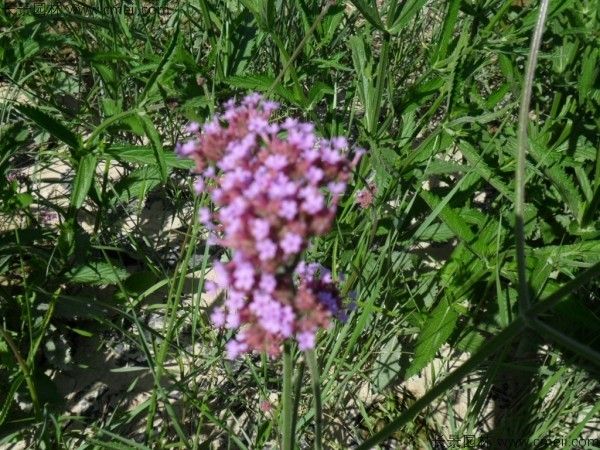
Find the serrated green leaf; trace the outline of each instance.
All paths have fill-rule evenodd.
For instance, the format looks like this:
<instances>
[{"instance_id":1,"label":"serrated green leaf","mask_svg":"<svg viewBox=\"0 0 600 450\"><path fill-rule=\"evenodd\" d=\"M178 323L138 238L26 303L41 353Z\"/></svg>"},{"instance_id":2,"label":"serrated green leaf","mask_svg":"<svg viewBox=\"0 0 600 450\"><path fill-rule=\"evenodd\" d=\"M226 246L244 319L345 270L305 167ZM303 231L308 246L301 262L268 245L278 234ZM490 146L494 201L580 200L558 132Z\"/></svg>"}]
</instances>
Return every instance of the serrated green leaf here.
<instances>
[{"instance_id":1,"label":"serrated green leaf","mask_svg":"<svg viewBox=\"0 0 600 450\"><path fill-rule=\"evenodd\" d=\"M115 187L115 190L119 196L120 201L127 202L131 201L137 198L140 199L144 198L150 191L160 184L161 179L157 166L145 166L135 170L130 174L118 181Z\"/></svg>"},{"instance_id":2,"label":"serrated green leaf","mask_svg":"<svg viewBox=\"0 0 600 450\"><path fill-rule=\"evenodd\" d=\"M432 361L437 353L450 336L454 330L459 316L455 309L446 300L442 300L434 309L430 315L417 339L414 358L406 374L407 378L417 374L431 361Z\"/></svg>"},{"instance_id":3,"label":"serrated green leaf","mask_svg":"<svg viewBox=\"0 0 600 450\"><path fill-rule=\"evenodd\" d=\"M531 140L530 153L537 162L542 165L545 174L550 180L558 192L562 199L568 206L575 218L579 220L579 216L581 201L581 197L572 179L568 176L558 160L556 160L550 149L545 148L542 144L535 140Z\"/></svg>"},{"instance_id":4,"label":"serrated green leaf","mask_svg":"<svg viewBox=\"0 0 600 450\"><path fill-rule=\"evenodd\" d=\"M34 122L53 136L68 145L73 149L79 149L80 145L80 140L78 136L64 125L61 121L51 116L47 113L39 109L32 106L20 104L16 106L17 110Z\"/></svg>"},{"instance_id":5,"label":"serrated green leaf","mask_svg":"<svg viewBox=\"0 0 600 450\"><path fill-rule=\"evenodd\" d=\"M374 377L372 380L373 385L380 391L384 389L401 373L402 365L401 361L402 355L402 347L398 336L393 336L381 349L373 365L374 373Z\"/></svg>"}]
</instances>

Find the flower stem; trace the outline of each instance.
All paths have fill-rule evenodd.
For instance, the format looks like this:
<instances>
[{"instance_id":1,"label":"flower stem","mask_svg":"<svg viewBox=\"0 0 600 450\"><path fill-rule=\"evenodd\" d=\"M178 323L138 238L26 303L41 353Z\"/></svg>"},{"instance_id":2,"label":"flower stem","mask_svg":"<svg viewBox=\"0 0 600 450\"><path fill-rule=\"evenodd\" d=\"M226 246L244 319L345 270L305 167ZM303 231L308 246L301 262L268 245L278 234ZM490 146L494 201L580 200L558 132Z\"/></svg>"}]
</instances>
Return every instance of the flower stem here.
<instances>
[{"instance_id":1,"label":"flower stem","mask_svg":"<svg viewBox=\"0 0 600 450\"><path fill-rule=\"evenodd\" d=\"M527 281L525 245L525 226L524 221L525 199L526 169L526 154L528 147L528 140L527 129L529 121L529 113L536 65L549 4L549 0L541 0L536 26L532 37L531 46L526 68L525 80L523 86L518 123L517 146L517 160L515 178L515 229L519 300L519 311L523 318L530 309L529 287Z\"/></svg>"},{"instance_id":2,"label":"flower stem","mask_svg":"<svg viewBox=\"0 0 600 450\"><path fill-rule=\"evenodd\" d=\"M306 358L310 370L311 376L314 399L315 434L314 446L315 450L322 450L322 403L320 385L320 379L318 362L314 351L312 350L306 352Z\"/></svg>"},{"instance_id":3,"label":"flower stem","mask_svg":"<svg viewBox=\"0 0 600 450\"><path fill-rule=\"evenodd\" d=\"M33 376L29 367L21 355L16 344L14 342L8 332L1 328L0 329L0 334L10 348L24 377L26 384L30 394L33 405L35 416L38 421L41 417L40 405L35 384L33 380Z\"/></svg>"},{"instance_id":4,"label":"flower stem","mask_svg":"<svg viewBox=\"0 0 600 450\"><path fill-rule=\"evenodd\" d=\"M282 398L282 447L281 445L282 450L293 450L293 429L292 425L293 421L293 410L292 387L292 354L290 345L287 342L284 346L283 361L283 375Z\"/></svg>"}]
</instances>

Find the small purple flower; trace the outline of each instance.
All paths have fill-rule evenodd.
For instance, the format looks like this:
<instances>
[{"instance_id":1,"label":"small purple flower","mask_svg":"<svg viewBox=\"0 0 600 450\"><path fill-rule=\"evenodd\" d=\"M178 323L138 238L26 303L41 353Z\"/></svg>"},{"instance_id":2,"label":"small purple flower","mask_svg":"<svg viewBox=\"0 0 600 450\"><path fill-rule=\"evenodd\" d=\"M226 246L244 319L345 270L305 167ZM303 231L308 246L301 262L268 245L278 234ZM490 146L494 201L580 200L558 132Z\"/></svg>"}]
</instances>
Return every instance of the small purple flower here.
<instances>
[{"instance_id":1,"label":"small purple flower","mask_svg":"<svg viewBox=\"0 0 600 450\"><path fill-rule=\"evenodd\" d=\"M304 123L299 124L299 127L300 131L306 134L313 134L314 136L315 126L313 123L308 122L304 122Z\"/></svg>"},{"instance_id":2,"label":"small purple flower","mask_svg":"<svg viewBox=\"0 0 600 450\"><path fill-rule=\"evenodd\" d=\"M242 104L246 106L253 106L251 107L257 106L260 101L264 98L260 94L256 93L251 93L244 97Z\"/></svg>"},{"instance_id":3,"label":"small purple flower","mask_svg":"<svg viewBox=\"0 0 600 450\"><path fill-rule=\"evenodd\" d=\"M239 327L241 323L241 319L239 313L236 311L229 311L225 319L225 327L229 329L235 329Z\"/></svg>"},{"instance_id":4,"label":"small purple flower","mask_svg":"<svg viewBox=\"0 0 600 450\"><path fill-rule=\"evenodd\" d=\"M234 237L242 228L242 220L238 217L229 217L229 219L223 219L223 210L219 212L219 216L224 224L225 232L228 237Z\"/></svg>"},{"instance_id":5,"label":"small purple flower","mask_svg":"<svg viewBox=\"0 0 600 450\"><path fill-rule=\"evenodd\" d=\"M253 117L249 120L248 129L248 130L257 133L263 133L267 132L268 127L268 123L264 118L260 117Z\"/></svg>"},{"instance_id":6,"label":"small purple flower","mask_svg":"<svg viewBox=\"0 0 600 450\"><path fill-rule=\"evenodd\" d=\"M210 134L216 134L220 132L221 130L220 124L219 124L218 120L215 119L208 122L203 125L202 129L205 133Z\"/></svg>"},{"instance_id":7,"label":"small purple flower","mask_svg":"<svg viewBox=\"0 0 600 450\"><path fill-rule=\"evenodd\" d=\"M285 338L290 337L292 333L292 325L295 318L292 308L288 305L282 305L277 302L273 301L267 306L260 317L261 324L266 331L275 334L280 334Z\"/></svg>"},{"instance_id":8,"label":"small purple flower","mask_svg":"<svg viewBox=\"0 0 600 450\"><path fill-rule=\"evenodd\" d=\"M293 220L297 214L298 209L296 201L290 200L285 200L287 201L282 201L280 206L279 213L280 216L288 220Z\"/></svg>"},{"instance_id":9,"label":"small purple flower","mask_svg":"<svg viewBox=\"0 0 600 450\"><path fill-rule=\"evenodd\" d=\"M288 164L287 159L284 155L270 155L265 161L265 165L271 169L278 171L283 170L287 165Z\"/></svg>"},{"instance_id":10,"label":"small purple flower","mask_svg":"<svg viewBox=\"0 0 600 450\"><path fill-rule=\"evenodd\" d=\"M233 179L239 184L243 184L247 183L252 180L252 175L250 171L242 169L243 168L237 167L232 174L231 173Z\"/></svg>"},{"instance_id":11,"label":"small purple flower","mask_svg":"<svg viewBox=\"0 0 600 450\"><path fill-rule=\"evenodd\" d=\"M186 132L191 133L196 133L200 130L200 126L199 123L195 122L191 122L187 125L186 130Z\"/></svg>"},{"instance_id":12,"label":"small purple flower","mask_svg":"<svg viewBox=\"0 0 600 450\"><path fill-rule=\"evenodd\" d=\"M295 194L297 189L296 184L290 180L283 174L279 174L271 185L269 191L269 197L272 199L281 199Z\"/></svg>"},{"instance_id":13,"label":"small purple flower","mask_svg":"<svg viewBox=\"0 0 600 450\"><path fill-rule=\"evenodd\" d=\"M325 205L325 200L323 196L316 188L312 187L307 187L302 190L301 195L305 199L302 205L302 209L310 214L316 214L322 210Z\"/></svg>"},{"instance_id":14,"label":"small purple flower","mask_svg":"<svg viewBox=\"0 0 600 450\"><path fill-rule=\"evenodd\" d=\"M305 150L302 154L304 158L305 159L310 163L312 163L319 159L319 153L316 149L310 148L312 149Z\"/></svg>"},{"instance_id":15,"label":"small purple flower","mask_svg":"<svg viewBox=\"0 0 600 450\"><path fill-rule=\"evenodd\" d=\"M267 100L262 103L262 107L264 112L270 113L278 109L279 107L279 103L274 101L271 101Z\"/></svg>"},{"instance_id":16,"label":"small purple flower","mask_svg":"<svg viewBox=\"0 0 600 450\"><path fill-rule=\"evenodd\" d=\"M178 155L185 157L190 155L196 151L197 146L197 142L193 140L192 140L180 145L176 146L176 151Z\"/></svg>"},{"instance_id":17,"label":"small purple flower","mask_svg":"<svg viewBox=\"0 0 600 450\"><path fill-rule=\"evenodd\" d=\"M275 256L277 251L277 247L270 239L265 239L257 242L256 247L258 251L259 255L259 259L262 261L267 261L273 259Z\"/></svg>"},{"instance_id":18,"label":"small purple flower","mask_svg":"<svg viewBox=\"0 0 600 450\"><path fill-rule=\"evenodd\" d=\"M270 225L268 221L263 219L255 219L251 221L251 233L253 237L257 240L262 240L268 237L270 229Z\"/></svg>"},{"instance_id":19,"label":"small purple flower","mask_svg":"<svg viewBox=\"0 0 600 450\"><path fill-rule=\"evenodd\" d=\"M342 195L345 191L346 187L346 183L342 182L332 182L328 184L328 188L332 194L337 195Z\"/></svg>"},{"instance_id":20,"label":"small purple flower","mask_svg":"<svg viewBox=\"0 0 600 450\"><path fill-rule=\"evenodd\" d=\"M204 177L207 178L214 178L216 173L215 170L216 169L212 166L209 166L204 172Z\"/></svg>"},{"instance_id":21,"label":"small purple flower","mask_svg":"<svg viewBox=\"0 0 600 450\"><path fill-rule=\"evenodd\" d=\"M288 134L288 141L292 144L303 150L307 150L313 147L316 140L314 135L312 134L302 132L295 129L289 129Z\"/></svg>"},{"instance_id":22,"label":"small purple flower","mask_svg":"<svg viewBox=\"0 0 600 450\"><path fill-rule=\"evenodd\" d=\"M277 284L276 279L272 274L267 273L263 273L260 280L259 287L262 290L267 293L272 293L275 289Z\"/></svg>"},{"instance_id":23,"label":"small purple flower","mask_svg":"<svg viewBox=\"0 0 600 450\"><path fill-rule=\"evenodd\" d=\"M307 172L307 176L310 182L310 183L315 185L319 183L323 178L324 174L322 170L316 167L310 167L308 171Z\"/></svg>"},{"instance_id":24,"label":"small purple flower","mask_svg":"<svg viewBox=\"0 0 600 450\"><path fill-rule=\"evenodd\" d=\"M199 177L194 184L194 190L197 195L199 195L204 192L205 188L205 184L203 178Z\"/></svg>"},{"instance_id":25,"label":"small purple flower","mask_svg":"<svg viewBox=\"0 0 600 450\"><path fill-rule=\"evenodd\" d=\"M217 165L220 169L227 172L228 171L235 169L238 164L238 158L234 156L236 155L230 154L228 154L228 155L222 158Z\"/></svg>"},{"instance_id":26,"label":"small purple flower","mask_svg":"<svg viewBox=\"0 0 600 450\"><path fill-rule=\"evenodd\" d=\"M223 190L219 189L214 189L211 193L211 197L212 201L216 203L220 203L222 199L224 194Z\"/></svg>"},{"instance_id":27,"label":"small purple flower","mask_svg":"<svg viewBox=\"0 0 600 450\"><path fill-rule=\"evenodd\" d=\"M282 125L282 128L288 130L292 129L298 126L298 120L293 118L287 117L289 118L286 118Z\"/></svg>"},{"instance_id":28,"label":"small purple flower","mask_svg":"<svg viewBox=\"0 0 600 450\"><path fill-rule=\"evenodd\" d=\"M338 151L330 149L325 149L323 153L323 160L330 164L336 164L342 160L342 157Z\"/></svg>"},{"instance_id":29,"label":"small purple flower","mask_svg":"<svg viewBox=\"0 0 600 450\"><path fill-rule=\"evenodd\" d=\"M245 291L250 291L254 284L255 271L252 265L246 263L240 265L236 270L234 274L234 280L235 278L234 286L238 289Z\"/></svg>"},{"instance_id":30,"label":"small purple flower","mask_svg":"<svg viewBox=\"0 0 600 450\"><path fill-rule=\"evenodd\" d=\"M366 152L366 150L362 148L358 148L355 150L355 154L353 159L351 163L352 168L353 167L357 166L359 161Z\"/></svg>"},{"instance_id":31,"label":"small purple flower","mask_svg":"<svg viewBox=\"0 0 600 450\"><path fill-rule=\"evenodd\" d=\"M337 150L344 150L344 149L348 148L348 142L346 138L342 137L334 137L331 141L332 147Z\"/></svg>"},{"instance_id":32,"label":"small purple flower","mask_svg":"<svg viewBox=\"0 0 600 450\"><path fill-rule=\"evenodd\" d=\"M219 328L224 326L225 322L225 314L224 309L219 307L215 309L212 313L210 317L212 322L215 326Z\"/></svg>"},{"instance_id":33,"label":"small purple flower","mask_svg":"<svg viewBox=\"0 0 600 450\"><path fill-rule=\"evenodd\" d=\"M230 212L232 216L237 217L242 216L245 212L248 206L248 202L243 198L242 197L238 197L231 202L230 207Z\"/></svg>"},{"instance_id":34,"label":"small purple flower","mask_svg":"<svg viewBox=\"0 0 600 450\"><path fill-rule=\"evenodd\" d=\"M280 313L280 331L281 335L285 338L291 337L293 330L294 322L296 317L291 306L286 305L281 308Z\"/></svg>"},{"instance_id":35,"label":"small purple flower","mask_svg":"<svg viewBox=\"0 0 600 450\"><path fill-rule=\"evenodd\" d=\"M299 350L304 351L313 349L315 345L315 333L308 331L304 331L297 334L296 337L299 346Z\"/></svg>"},{"instance_id":36,"label":"small purple flower","mask_svg":"<svg viewBox=\"0 0 600 450\"><path fill-rule=\"evenodd\" d=\"M226 344L227 359L233 360L246 351L247 351L247 345L245 342L241 342L234 339Z\"/></svg>"},{"instance_id":37,"label":"small purple flower","mask_svg":"<svg viewBox=\"0 0 600 450\"><path fill-rule=\"evenodd\" d=\"M286 255L297 253L299 252L302 246L302 238L298 234L292 233L287 233L281 241L280 246Z\"/></svg>"},{"instance_id":38,"label":"small purple flower","mask_svg":"<svg viewBox=\"0 0 600 450\"><path fill-rule=\"evenodd\" d=\"M214 281L218 287L226 289L228 288L231 282L229 274L225 266L221 262L217 261L213 264L213 268L215 273L215 279Z\"/></svg>"}]
</instances>

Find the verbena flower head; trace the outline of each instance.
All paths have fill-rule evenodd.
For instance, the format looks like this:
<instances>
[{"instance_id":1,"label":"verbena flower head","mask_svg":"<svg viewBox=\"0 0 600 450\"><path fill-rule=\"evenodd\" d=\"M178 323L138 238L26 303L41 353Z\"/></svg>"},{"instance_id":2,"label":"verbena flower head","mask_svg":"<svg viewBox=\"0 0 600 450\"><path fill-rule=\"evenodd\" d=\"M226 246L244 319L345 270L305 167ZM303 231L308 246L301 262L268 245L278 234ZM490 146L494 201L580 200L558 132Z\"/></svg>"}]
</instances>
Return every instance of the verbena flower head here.
<instances>
[{"instance_id":1,"label":"verbena flower head","mask_svg":"<svg viewBox=\"0 0 600 450\"><path fill-rule=\"evenodd\" d=\"M356 201L361 207L361 208L365 209L369 207L373 204L374 198L377 192L377 188L374 182L370 182L367 187L364 188L356 193Z\"/></svg>"},{"instance_id":2,"label":"verbena flower head","mask_svg":"<svg viewBox=\"0 0 600 450\"><path fill-rule=\"evenodd\" d=\"M340 296L329 272L317 266L300 263L300 257L312 237L326 233L332 225L338 203L345 190L352 166L359 160L360 152L352 163L345 155L349 145L345 139L340 137L329 140L316 138L314 125L289 118L280 123L272 122L272 114L279 106L274 102L266 101L258 94L250 94L239 105L230 100L225 104L223 112L202 126L191 124L188 129L193 135L189 141L176 147L177 154L195 161L195 171L200 175L194 187L197 193L207 192L215 206L215 212L205 209L200 210L200 221L212 232L211 241L232 250L232 260L226 264L214 263L218 281L210 288L226 291L225 304L213 311L212 320L216 326L238 330L236 337L227 344L228 357L233 358L246 351L265 351L272 356L278 356L284 339L295 338L303 351L313 347L317 328L327 327L332 316L343 317Z\"/></svg>"}]
</instances>

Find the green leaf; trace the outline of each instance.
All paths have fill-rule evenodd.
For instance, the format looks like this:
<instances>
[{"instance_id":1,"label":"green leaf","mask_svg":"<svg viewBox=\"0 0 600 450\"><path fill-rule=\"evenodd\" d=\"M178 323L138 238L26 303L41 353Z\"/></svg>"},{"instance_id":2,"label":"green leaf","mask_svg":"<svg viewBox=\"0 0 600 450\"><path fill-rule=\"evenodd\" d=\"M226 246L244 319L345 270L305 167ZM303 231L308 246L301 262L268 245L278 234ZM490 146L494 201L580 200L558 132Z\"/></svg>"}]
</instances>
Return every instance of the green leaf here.
<instances>
[{"instance_id":1,"label":"green leaf","mask_svg":"<svg viewBox=\"0 0 600 450\"><path fill-rule=\"evenodd\" d=\"M434 309L424 326L417 340L414 358L406 374L407 378L417 374L434 358L437 353L453 332L459 316L456 310L446 300L442 300Z\"/></svg>"},{"instance_id":2,"label":"green leaf","mask_svg":"<svg viewBox=\"0 0 600 450\"><path fill-rule=\"evenodd\" d=\"M469 163L473 170L500 192L503 196L511 201L513 197L511 189L501 181L499 174L486 163L482 155L477 152L474 147L465 141L461 140L459 143L460 150Z\"/></svg>"},{"instance_id":3,"label":"green leaf","mask_svg":"<svg viewBox=\"0 0 600 450\"><path fill-rule=\"evenodd\" d=\"M145 131L151 143L156 161L158 165L162 183L166 183L168 172L161 140L159 135L154 125L148 116L144 114L140 114L139 116Z\"/></svg>"},{"instance_id":4,"label":"green leaf","mask_svg":"<svg viewBox=\"0 0 600 450\"><path fill-rule=\"evenodd\" d=\"M551 150L543 145L544 144L536 140L531 140L530 153L535 160L542 166L545 174L549 179L560 195L562 199L567 205L576 219L579 219L580 206L582 202L579 192L575 186L573 180L566 172Z\"/></svg>"},{"instance_id":5,"label":"green leaf","mask_svg":"<svg viewBox=\"0 0 600 450\"><path fill-rule=\"evenodd\" d=\"M459 11L462 0L451 0L449 3L447 12L445 18L441 35L438 41L438 45L431 58L431 61L434 65L436 61L446 59L448 46L453 34Z\"/></svg>"},{"instance_id":6,"label":"green leaf","mask_svg":"<svg viewBox=\"0 0 600 450\"><path fill-rule=\"evenodd\" d=\"M106 262L89 262L87 264L73 268L72 270L65 274L65 278L71 283L76 283L97 285L108 284L115 284L125 279L128 275L128 273L125 269L118 267Z\"/></svg>"},{"instance_id":7,"label":"green leaf","mask_svg":"<svg viewBox=\"0 0 600 450\"><path fill-rule=\"evenodd\" d=\"M22 104L15 106L17 110L34 122L53 136L74 149L79 149L81 143L79 137L65 126L63 123L39 109L32 106Z\"/></svg>"},{"instance_id":8,"label":"green leaf","mask_svg":"<svg viewBox=\"0 0 600 450\"><path fill-rule=\"evenodd\" d=\"M317 103L322 100L325 95L330 94L330 95L334 93L334 91L332 87L326 84L321 82L317 82L310 90L307 95L308 103L307 108L310 109L314 108Z\"/></svg>"},{"instance_id":9,"label":"green leaf","mask_svg":"<svg viewBox=\"0 0 600 450\"><path fill-rule=\"evenodd\" d=\"M78 165L73 187L71 198L71 206L77 209L81 207L86 197L94 179L95 171L97 163L97 159L96 155L90 153L81 158Z\"/></svg>"},{"instance_id":10,"label":"green leaf","mask_svg":"<svg viewBox=\"0 0 600 450\"><path fill-rule=\"evenodd\" d=\"M26 208L32 204L33 202L33 198L30 194L26 193L19 193L15 195L15 199L16 199L20 208Z\"/></svg>"},{"instance_id":11,"label":"green leaf","mask_svg":"<svg viewBox=\"0 0 600 450\"><path fill-rule=\"evenodd\" d=\"M350 0L354 5L362 14L367 21L376 28L381 31L385 31L385 27L380 17L379 13L374 5L368 3L364 0Z\"/></svg>"},{"instance_id":12,"label":"green leaf","mask_svg":"<svg viewBox=\"0 0 600 450\"><path fill-rule=\"evenodd\" d=\"M161 180L159 172L156 166L145 166L135 170L130 174L118 181L115 187L115 190L118 194L121 201L127 202L139 198L144 198L146 194L159 185Z\"/></svg>"},{"instance_id":13,"label":"green leaf","mask_svg":"<svg viewBox=\"0 0 600 450\"><path fill-rule=\"evenodd\" d=\"M380 391L384 389L401 373L402 363L401 359L403 354L401 344L398 336L393 336L390 340L386 342L377 357L374 363L374 367L375 373L373 381L373 385Z\"/></svg>"},{"instance_id":14,"label":"green leaf","mask_svg":"<svg viewBox=\"0 0 600 450\"><path fill-rule=\"evenodd\" d=\"M126 145L114 145L105 149L105 153L120 161L141 164L154 164L156 161L155 153L153 148L144 146ZM191 160L178 157L173 151L163 151L163 158L167 167L186 169L192 168L195 164Z\"/></svg>"},{"instance_id":15,"label":"green leaf","mask_svg":"<svg viewBox=\"0 0 600 450\"><path fill-rule=\"evenodd\" d=\"M172 57L177 46L180 32L179 22L178 22L174 33L169 44L160 62L150 77L138 101L138 105L142 105L149 95L156 87L157 82L168 70L172 62Z\"/></svg>"},{"instance_id":16,"label":"green leaf","mask_svg":"<svg viewBox=\"0 0 600 450\"><path fill-rule=\"evenodd\" d=\"M409 0L403 3L401 11L398 17L393 24L389 30L390 33L395 34L402 30L412 19L423 6L426 2L426 0Z\"/></svg>"},{"instance_id":17,"label":"green leaf","mask_svg":"<svg viewBox=\"0 0 600 450\"><path fill-rule=\"evenodd\" d=\"M268 93L276 77L265 75L247 75L245 76L231 76L226 78L225 82L235 87L260 91L264 93ZM289 102L296 104L298 101L295 94L288 89L287 89L279 83L273 91Z\"/></svg>"}]
</instances>

